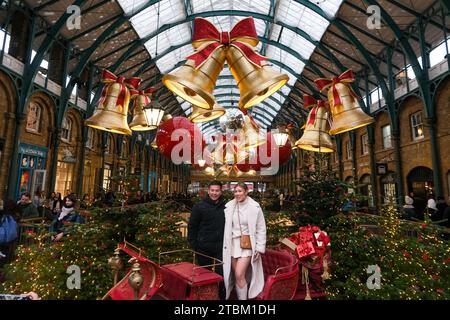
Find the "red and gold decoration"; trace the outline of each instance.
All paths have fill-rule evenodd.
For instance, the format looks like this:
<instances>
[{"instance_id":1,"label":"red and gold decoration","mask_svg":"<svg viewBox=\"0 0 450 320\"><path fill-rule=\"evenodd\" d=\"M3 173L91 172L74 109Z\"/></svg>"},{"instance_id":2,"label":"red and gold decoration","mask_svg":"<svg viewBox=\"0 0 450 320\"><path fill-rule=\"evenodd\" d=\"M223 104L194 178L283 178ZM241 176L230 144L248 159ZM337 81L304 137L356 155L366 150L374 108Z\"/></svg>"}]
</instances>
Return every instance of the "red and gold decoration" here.
<instances>
[{"instance_id":1,"label":"red and gold decoration","mask_svg":"<svg viewBox=\"0 0 450 320\"><path fill-rule=\"evenodd\" d=\"M338 77L335 77L331 79L324 79L322 78L315 80L316 86L321 92L328 89L328 99L333 117L333 121L330 130L330 135L335 135L361 127L362 127L374 122L374 119L366 114L361 108L358 101L360 99L353 90L350 85L355 79L352 70L347 70Z\"/></svg>"},{"instance_id":2,"label":"red and gold decoration","mask_svg":"<svg viewBox=\"0 0 450 320\"><path fill-rule=\"evenodd\" d=\"M198 126L185 117L166 117L158 128L156 136L156 143L160 152L167 158L172 160L172 150L187 136L179 137L182 139L176 139L173 142L172 135L175 130L182 129L186 130L188 133L188 138L190 141L190 156L189 154L190 163L193 164L196 159L200 159L206 143L205 142L201 131ZM176 155L183 159L187 157L187 156L183 154L183 149L180 153ZM201 146L194 147L197 143L201 143ZM200 154L196 154L197 148Z\"/></svg>"},{"instance_id":3,"label":"red and gold decoration","mask_svg":"<svg viewBox=\"0 0 450 320\"><path fill-rule=\"evenodd\" d=\"M329 134L329 111L327 103L321 100L317 100L311 96L304 94L304 108L311 108L306 122L304 132L301 138L295 143L299 148L315 152L334 152L335 148L333 143Z\"/></svg>"},{"instance_id":4,"label":"red and gold decoration","mask_svg":"<svg viewBox=\"0 0 450 320\"><path fill-rule=\"evenodd\" d=\"M107 69L103 71L102 81L105 85L97 108L94 114L84 122L85 124L96 129L107 131L120 134L131 135L132 132L128 125L127 118L130 99L130 89L137 89L141 81L141 78L134 78L126 79L122 76L118 77Z\"/></svg>"},{"instance_id":5,"label":"red and gold decoration","mask_svg":"<svg viewBox=\"0 0 450 320\"><path fill-rule=\"evenodd\" d=\"M282 244L298 257L302 275L296 294L305 296L305 300L311 300L311 294L323 294L318 291L323 291L322 281L330 278L329 267L331 263L331 244L329 236L317 226L308 226L300 227L298 232L294 233L290 237L280 240Z\"/></svg>"},{"instance_id":6,"label":"red and gold decoration","mask_svg":"<svg viewBox=\"0 0 450 320\"><path fill-rule=\"evenodd\" d=\"M260 129L258 125L245 109L241 109L243 115L243 123L242 128L240 132L240 141L244 142L243 149L247 150L251 148L254 148L265 143L266 142L260 131Z\"/></svg>"},{"instance_id":7,"label":"red and gold decoration","mask_svg":"<svg viewBox=\"0 0 450 320\"><path fill-rule=\"evenodd\" d=\"M222 116L226 113L225 109L216 103L211 110L198 107L194 105L192 106L193 110L191 115L189 117L190 121L195 122L193 123L207 122L213 120Z\"/></svg>"},{"instance_id":8,"label":"red and gold decoration","mask_svg":"<svg viewBox=\"0 0 450 320\"><path fill-rule=\"evenodd\" d=\"M152 96L155 91L156 90L152 87L145 90L130 90L131 96L131 100L134 100L133 115L133 119L129 125L132 131L144 131L153 130L157 128L161 121L164 114L164 112L158 103L156 103Z\"/></svg>"},{"instance_id":9,"label":"red and gold decoration","mask_svg":"<svg viewBox=\"0 0 450 320\"><path fill-rule=\"evenodd\" d=\"M267 58L257 53L254 48L259 42L253 18L247 17L238 22L229 32L221 32L210 22L203 18L196 18L194 22L194 29L192 45L196 50L192 55L188 56L186 64L176 71L163 77L163 83L173 92L198 107L211 110L215 104L215 100L212 94L216 81L223 67L226 60L239 88L241 96L239 108L249 108L265 99L286 84L289 76L274 71L266 62Z\"/></svg>"}]
</instances>

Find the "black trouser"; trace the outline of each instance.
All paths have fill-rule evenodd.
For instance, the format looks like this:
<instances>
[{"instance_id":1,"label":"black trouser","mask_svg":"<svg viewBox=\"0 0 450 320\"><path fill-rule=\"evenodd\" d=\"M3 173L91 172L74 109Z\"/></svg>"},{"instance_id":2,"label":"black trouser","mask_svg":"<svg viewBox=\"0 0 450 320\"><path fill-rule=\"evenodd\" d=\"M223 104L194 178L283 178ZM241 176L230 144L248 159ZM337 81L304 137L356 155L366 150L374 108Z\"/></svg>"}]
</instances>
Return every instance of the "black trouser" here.
<instances>
[{"instance_id":1,"label":"black trouser","mask_svg":"<svg viewBox=\"0 0 450 320\"><path fill-rule=\"evenodd\" d=\"M214 264L214 260L212 259L199 254L197 254L196 257L197 264L200 266L208 266L207 269L213 270L213 266L209 266L213 264ZM219 260L222 261L222 251L213 253L198 249L197 252L201 253ZM221 300L225 300L226 295L225 291L224 282L222 281L219 285L219 296ZM221 264L215 266L215 273L219 274L219 275L223 276L223 267ZM217 264L218 262L216 259L215 263Z\"/></svg>"}]
</instances>

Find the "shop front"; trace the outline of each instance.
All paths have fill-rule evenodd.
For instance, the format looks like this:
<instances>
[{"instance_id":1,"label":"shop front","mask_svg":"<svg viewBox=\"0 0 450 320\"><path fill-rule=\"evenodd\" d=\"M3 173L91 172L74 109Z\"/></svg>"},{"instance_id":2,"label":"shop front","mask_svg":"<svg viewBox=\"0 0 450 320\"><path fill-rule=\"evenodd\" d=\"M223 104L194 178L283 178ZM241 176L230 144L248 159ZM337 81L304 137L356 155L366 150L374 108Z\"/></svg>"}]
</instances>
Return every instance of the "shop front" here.
<instances>
[{"instance_id":1,"label":"shop front","mask_svg":"<svg viewBox=\"0 0 450 320\"><path fill-rule=\"evenodd\" d=\"M47 175L46 167L46 163L48 151L47 148L24 143L19 143L19 171L17 189L15 193L17 199L21 194L27 192L32 195L38 192L45 191L46 193L45 187Z\"/></svg>"}]
</instances>

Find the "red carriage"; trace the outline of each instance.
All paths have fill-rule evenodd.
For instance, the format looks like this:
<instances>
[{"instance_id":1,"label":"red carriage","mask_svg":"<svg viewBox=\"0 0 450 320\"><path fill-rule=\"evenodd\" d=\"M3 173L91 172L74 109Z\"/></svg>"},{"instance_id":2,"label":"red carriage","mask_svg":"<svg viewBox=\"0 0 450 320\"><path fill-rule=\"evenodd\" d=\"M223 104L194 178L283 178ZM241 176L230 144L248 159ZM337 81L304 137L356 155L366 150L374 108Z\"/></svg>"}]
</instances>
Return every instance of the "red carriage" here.
<instances>
[{"instance_id":1,"label":"red carriage","mask_svg":"<svg viewBox=\"0 0 450 320\"><path fill-rule=\"evenodd\" d=\"M179 300L219 300L219 284L223 281L223 277L214 271L217 266L223 263L218 260L210 257L213 261L212 265L199 266L194 263L184 261L184 262L165 264L156 263L144 257L141 250L128 242L120 243L109 263L115 275L115 284L102 299L125 300L145 300L156 299ZM266 253L262 255L265 284L263 291L257 296L257 300L288 300L293 299L296 293L299 276L298 259L293 255L287 252L266 249ZM118 273L124 266L119 257L121 251L132 257L129 261L133 264L124 277L118 282ZM188 249L163 252L159 256L185 252L191 253L194 262L195 256L202 254Z\"/></svg>"}]
</instances>

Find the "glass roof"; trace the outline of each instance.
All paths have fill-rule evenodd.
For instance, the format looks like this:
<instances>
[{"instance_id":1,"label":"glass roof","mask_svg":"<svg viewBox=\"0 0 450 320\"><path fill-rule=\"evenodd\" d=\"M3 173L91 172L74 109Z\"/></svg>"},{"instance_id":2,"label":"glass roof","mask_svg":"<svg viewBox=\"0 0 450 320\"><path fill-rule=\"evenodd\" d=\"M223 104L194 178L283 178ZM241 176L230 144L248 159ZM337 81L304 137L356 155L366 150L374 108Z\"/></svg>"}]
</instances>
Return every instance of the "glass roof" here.
<instances>
[{"instance_id":1,"label":"glass roof","mask_svg":"<svg viewBox=\"0 0 450 320\"><path fill-rule=\"evenodd\" d=\"M287 96L297 80L289 70L301 75L306 63L315 49L315 45L287 27L279 26L278 22L285 24L293 28L301 29L315 41L320 41L329 24L328 20L313 11L296 0L172 0L161 0L142 10L150 2L147 0L117 0L126 14L130 17L130 21L140 38L146 38L145 47L153 58L158 55L157 65L161 73L167 73L194 51L190 44L193 19L188 16L209 12L210 16L204 17L210 21L221 31L229 31L235 24L246 16L246 12L267 16L267 20L262 17L254 17L257 33L261 40L255 49L259 52L264 48L264 55L270 59L280 62L284 67L274 64L273 69L289 76L289 86L284 86L279 90L285 97L276 92L272 97L279 101L278 103L269 98L258 106L251 109L256 121L263 127L271 126L268 120L272 121ZM239 91L229 69L225 67L217 81L213 95L229 95L221 96L219 100L235 100L234 106L238 106L239 96ZM334 18L343 0L328 0L324 1L310 0L309 2L321 8L330 19ZM178 97L176 97L185 113L189 115L192 111L191 105ZM170 28L157 34L158 16L159 9L159 26L173 24ZM237 15L233 15L233 11L244 11ZM222 11L218 15L214 15L213 11ZM267 104L271 106L275 110L269 110ZM272 3L275 7L271 8Z\"/></svg>"}]
</instances>

